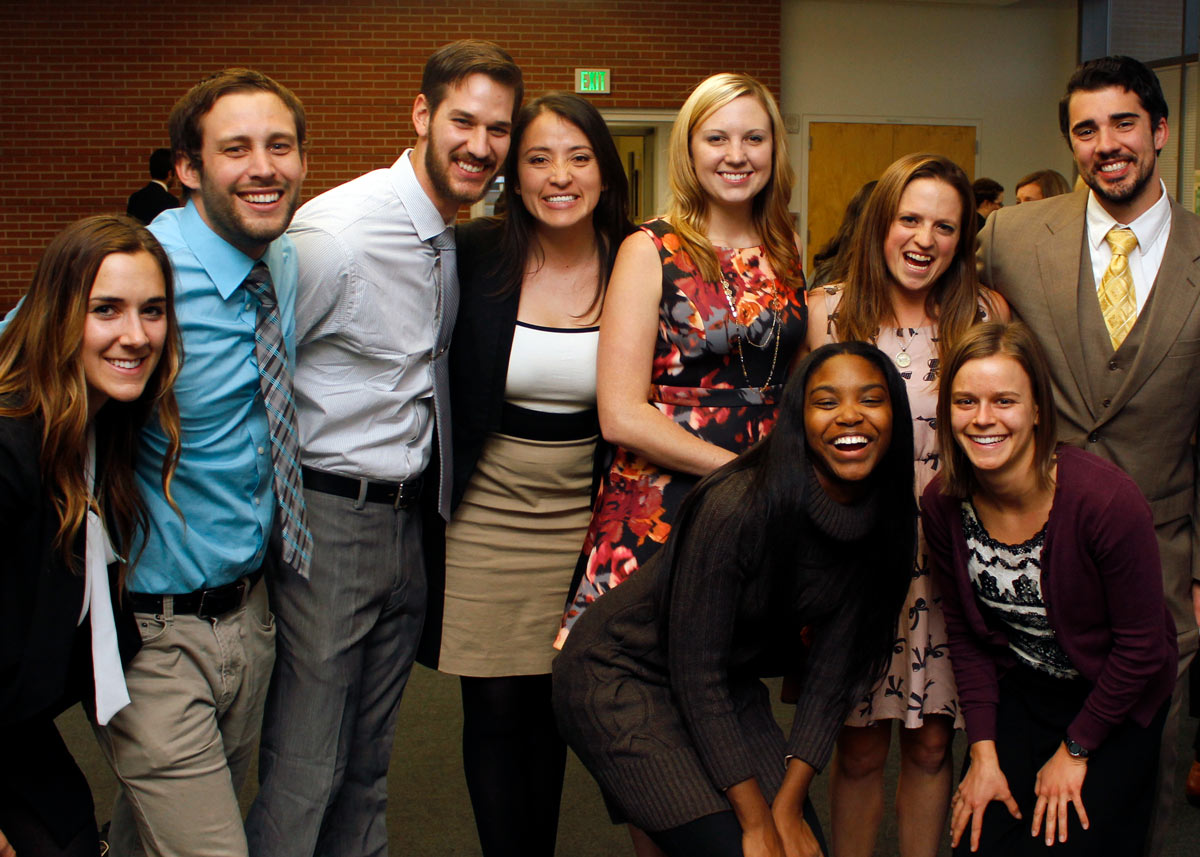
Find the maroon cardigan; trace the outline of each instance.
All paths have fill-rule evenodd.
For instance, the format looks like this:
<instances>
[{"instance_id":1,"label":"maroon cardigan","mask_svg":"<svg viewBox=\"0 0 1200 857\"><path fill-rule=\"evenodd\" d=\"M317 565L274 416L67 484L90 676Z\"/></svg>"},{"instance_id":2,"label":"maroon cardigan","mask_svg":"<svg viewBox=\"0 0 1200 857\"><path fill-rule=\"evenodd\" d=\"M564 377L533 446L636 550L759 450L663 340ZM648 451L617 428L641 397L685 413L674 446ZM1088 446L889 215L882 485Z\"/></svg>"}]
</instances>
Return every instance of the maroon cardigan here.
<instances>
[{"instance_id":1,"label":"maroon cardigan","mask_svg":"<svg viewBox=\"0 0 1200 857\"><path fill-rule=\"evenodd\" d=\"M1041 586L1050 625L1072 664L1093 687L1067 731L1071 738L1092 751L1101 745L1111 729L1128 718L1145 727L1174 689L1178 652L1174 623L1165 604L1158 547L1149 506L1132 479L1114 465L1093 455L1065 445L1057 450L1057 481L1041 559ZM1001 623L981 610L967 572L968 551L961 518L961 500L941 494L941 477L930 483L922 498L923 520L930 560L939 579L952 661L969 741L995 740L1000 675L1016 664Z\"/></svg>"}]
</instances>

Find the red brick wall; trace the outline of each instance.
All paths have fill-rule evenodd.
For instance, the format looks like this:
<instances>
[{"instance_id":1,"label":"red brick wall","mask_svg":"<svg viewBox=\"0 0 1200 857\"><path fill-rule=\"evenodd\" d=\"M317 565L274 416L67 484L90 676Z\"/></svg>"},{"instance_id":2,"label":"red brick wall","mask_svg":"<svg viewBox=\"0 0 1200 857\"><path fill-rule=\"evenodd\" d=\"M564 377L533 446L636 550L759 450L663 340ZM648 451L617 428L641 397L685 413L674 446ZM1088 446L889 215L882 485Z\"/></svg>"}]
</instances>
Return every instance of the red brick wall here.
<instances>
[{"instance_id":1,"label":"red brick wall","mask_svg":"<svg viewBox=\"0 0 1200 857\"><path fill-rule=\"evenodd\" d=\"M257 67L294 90L307 106L311 147L305 199L370 169L389 164L411 140L410 109L425 58L440 44L462 37L490 38L507 48L525 71L528 94L573 87L574 67L611 68L613 94L593 97L598 106L675 108L698 81L717 71L746 71L780 91L779 0L675 2L668 0L483 0L453 3L364 0L340 2L170 3L129 0L5 0L0 5L0 312L11 306L24 291L41 250L56 231L77 218L96 213L123 212L127 195L146 183L148 152L167 143L166 119L173 102L203 75L230 65Z\"/></svg>"}]
</instances>

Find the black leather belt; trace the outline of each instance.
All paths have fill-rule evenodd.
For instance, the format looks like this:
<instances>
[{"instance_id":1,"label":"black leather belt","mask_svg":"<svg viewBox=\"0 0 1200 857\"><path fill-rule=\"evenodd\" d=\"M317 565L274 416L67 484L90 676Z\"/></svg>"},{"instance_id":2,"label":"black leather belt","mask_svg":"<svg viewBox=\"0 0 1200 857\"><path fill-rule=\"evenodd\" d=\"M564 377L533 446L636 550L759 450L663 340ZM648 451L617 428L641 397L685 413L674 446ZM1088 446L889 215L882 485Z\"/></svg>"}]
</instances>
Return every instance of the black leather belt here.
<instances>
[{"instance_id":1,"label":"black leather belt","mask_svg":"<svg viewBox=\"0 0 1200 857\"><path fill-rule=\"evenodd\" d=\"M159 615L165 614L163 599L171 597L173 615L195 615L200 618L217 618L242 606L251 590L261 578L263 573L261 568L227 585L181 594L154 594L129 592L128 597L134 611Z\"/></svg>"},{"instance_id":2,"label":"black leather belt","mask_svg":"<svg viewBox=\"0 0 1200 857\"><path fill-rule=\"evenodd\" d=\"M366 482L365 502L384 503L399 509L407 508L415 504L419 498L422 485L421 476L397 483ZM356 500L360 497L364 480L321 471L302 466L303 485L305 489Z\"/></svg>"}]
</instances>

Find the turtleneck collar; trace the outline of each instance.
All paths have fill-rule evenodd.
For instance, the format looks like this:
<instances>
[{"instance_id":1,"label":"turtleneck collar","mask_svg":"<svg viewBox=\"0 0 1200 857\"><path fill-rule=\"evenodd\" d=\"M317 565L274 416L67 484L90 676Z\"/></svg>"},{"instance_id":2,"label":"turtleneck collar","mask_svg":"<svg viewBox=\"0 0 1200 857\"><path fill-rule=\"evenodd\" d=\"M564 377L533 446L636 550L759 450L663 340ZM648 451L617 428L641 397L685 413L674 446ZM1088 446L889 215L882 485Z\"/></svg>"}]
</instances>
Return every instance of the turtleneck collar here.
<instances>
[{"instance_id":1,"label":"turtleneck collar","mask_svg":"<svg viewBox=\"0 0 1200 857\"><path fill-rule=\"evenodd\" d=\"M843 505L830 498L820 484L811 461L806 461L806 467L809 486L806 498L806 510L815 527L834 540L845 542L863 538L873 529L878 519L880 502L878 490L871 490L861 501L848 505Z\"/></svg>"}]
</instances>

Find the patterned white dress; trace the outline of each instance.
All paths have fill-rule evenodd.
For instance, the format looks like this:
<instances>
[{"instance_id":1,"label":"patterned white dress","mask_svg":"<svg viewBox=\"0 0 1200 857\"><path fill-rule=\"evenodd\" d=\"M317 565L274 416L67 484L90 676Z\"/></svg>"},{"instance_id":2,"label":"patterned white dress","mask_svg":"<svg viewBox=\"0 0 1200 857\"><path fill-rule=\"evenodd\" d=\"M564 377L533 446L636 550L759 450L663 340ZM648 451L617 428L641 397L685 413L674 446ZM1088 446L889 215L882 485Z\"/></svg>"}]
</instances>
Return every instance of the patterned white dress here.
<instances>
[{"instance_id":1,"label":"patterned white dress","mask_svg":"<svg viewBox=\"0 0 1200 857\"><path fill-rule=\"evenodd\" d=\"M964 728L951 664L940 594L931 573L923 530L919 520L916 563L900 618L891 663L882 682L875 686L852 710L846 722L849 726L866 726L881 720L899 719L907 729L921 727L927 714L951 716L956 728ZM910 362L906 367L897 366L906 385L913 422L915 477L914 490L918 499L937 471L940 461L935 432L938 372L936 326L880 330L875 344L890 357L906 352ZM826 286L823 290L827 303L828 341L836 341L836 310L842 294L841 286ZM818 291L809 300L819 300Z\"/></svg>"}]
</instances>

